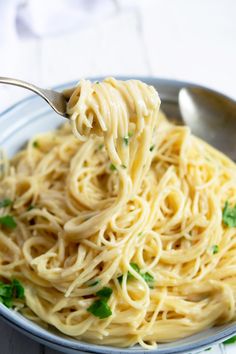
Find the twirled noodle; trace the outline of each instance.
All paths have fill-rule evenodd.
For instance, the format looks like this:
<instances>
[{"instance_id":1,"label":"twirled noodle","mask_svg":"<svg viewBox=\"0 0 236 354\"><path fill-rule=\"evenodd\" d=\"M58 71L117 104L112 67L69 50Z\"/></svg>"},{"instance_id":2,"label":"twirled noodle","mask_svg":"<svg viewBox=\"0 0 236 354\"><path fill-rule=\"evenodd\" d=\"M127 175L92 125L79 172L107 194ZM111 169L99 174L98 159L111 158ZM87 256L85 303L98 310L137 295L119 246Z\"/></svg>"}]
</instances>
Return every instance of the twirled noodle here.
<instances>
[{"instance_id":1,"label":"twirled noodle","mask_svg":"<svg viewBox=\"0 0 236 354\"><path fill-rule=\"evenodd\" d=\"M68 107L73 133L68 123L54 132L41 134L29 141L27 147L16 155L9 164L6 158L1 158L1 168L0 196L14 201L13 206L0 209L3 216L10 213L18 223L15 229L2 228L0 232L0 274L3 279L19 278L24 285L26 306L20 310L31 319L54 326L65 334L94 343L125 347L138 343L146 348L154 348L157 342L167 342L193 334L203 329L235 319L236 279L236 227L228 228L222 222L222 211L225 201L236 204L236 165L225 156L202 141L192 136L188 127L178 127L168 122L159 110L160 101L154 88L139 81L132 80L124 82L110 78L98 83L82 80L76 88L65 93L69 97ZM87 310L97 298L96 293L105 287L112 288L112 295L107 301L111 314L102 320ZM216 244L218 253L213 251Z\"/></svg>"}]
</instances>

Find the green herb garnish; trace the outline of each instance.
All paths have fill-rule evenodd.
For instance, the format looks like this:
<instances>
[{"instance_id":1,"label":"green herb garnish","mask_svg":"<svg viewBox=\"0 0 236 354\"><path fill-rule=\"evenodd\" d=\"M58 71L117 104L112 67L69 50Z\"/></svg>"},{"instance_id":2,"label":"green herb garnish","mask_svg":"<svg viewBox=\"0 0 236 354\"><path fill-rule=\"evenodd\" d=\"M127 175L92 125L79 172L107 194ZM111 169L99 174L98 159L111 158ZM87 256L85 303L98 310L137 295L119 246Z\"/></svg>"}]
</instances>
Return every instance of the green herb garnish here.
<instances>
[{"instance_id":1,"label":"green herb garnish","mask_svg":"<svg viewBox=\"0 0 236 354\"><path fill-rule=\"evenodd\" d=\"M100 149L101 151L104 146L104 144L100 144L98 147L99 151Z\"/></svg>"},{"instance_id":2,"label":"green herb garnish","mask_svg":"<svg viewBox=\"0 0 236 354\"><path fill-rule=\"evenodd\" d=\"M97 280L93 282L88 284L88 286L95 286L95 285L99 284L99 282L101 281Z\"/></svg>"},{"instance_id":3,"label":"green herb garnish","mask_svg":"<svg viewBox=\"0 0 236 354\"><path fill-rule=\"evenodd\" d=\"M13 217L9 215L5 215L5 216L0 217L0 224L7 227L12 229L16 228L17 225Z\"/></svg>"},{"instance_id":4,"label":"green herb garnish","mask_svg":"<svg viewBox=\"0 0 236 354\"><path fill-rule=\"evenodd\" d=\"M125 145L128 146L129 142L129 136L125 136L123 139Z\"/></svg>"},{"instance_id":5,"label":"green herb garnish","mask_svg":"<svg viewBox=\"0 0 236 354\"><path fill-rule=\"evenodd\" d=\"M99 319L103 319L108 317L112 315L112 312L109 306L105 300L101 300L101 299L96 301L86 310L91 313L95 316L101 318Z\"/></svg>"},{"instance_id":6,"label":"green herb garnish","mask_svg":"<svg viewBox=\"0 0 236 354\"><path fill-rule=\"evenodd\" d=\"M103 300L108 301L108 300L110 297L113 291L111 288L108 287L104 287L95 294L100 297Z\"/></svg>"},{"instance_id":7,"label":"green herb garnish","mask_svg":"<svg viewBox=\"0 0 236 354\"><path fill-rule=\"evenodd\" d=\"M0 201L0 208L5 208L3 207L11 206L13 203L13 201L7 198L4 199Z\"/></svg>"},{"instance_id":8,"label":"green herb garnish","mask_svg":"<svg viewBox=\"0 0 236 354\"><path fill-rule=\"evenodd\" d=\"M122 283L123 279L123 275L119 275L121 276L117 277L117 279L120 285Z\"/></svg>"},{"instance_id":9,"label":"green herb garnish","mask_svg":"<svg viewBox=\"0 0 236 354\"><path fill-rule=\"evenodd\" d=\"M149 273L147 272L143 274L141 273L140 273L143 278L150 287L154 285L152 284L154 280L154 277Z\"/></svg>"},{"instance_id":10,"label":"green herb garnish","mask_svg":"<svg viewBox=\"0 0 236 354\"><path fill-rule=\"evenodd\" d=\"M224 224L228 226L229 227L236 227L236 204L232 209L229 205L229 202L227 201L226 200L225 205L223 211L223 220Z\"/></svg>"},{"instance_id":11,"label":"green herb garnish","mask_svg":"<svg viewBox=\"0 0 236 354\"><path fill-rule=\"evenodd\" d=\"M148 272L144 273L140 270L139 266L135 263L130 263L130 265L145 281L149 286L151 288L153 288L154 277L149 273ZM127 279L127 280L134 279L133 273L132 275L128 270ZM119 282L121 284L123 280L123 275L122 275L117 278L117 279Z\"/></svg>"},{"instance_id":12,"label":"green herb garnish","mask_svg":"<svg viewBox=\"0 0 236 354\"><path fill-rule=\"evenodd\" d=\"M111 171L116 171L117 169L115 165L111 163L109 167Z\"/></svg>"},{"instance_id":13,"label":"green herb garnish","mask_svg":"<svg viewBox=\"0 0 236 354\"><path fill-rule=\"evenodd\" d=\"M219 252L219 246L218 245L214 245L213 244L212 249L213 254L215 254Z\"/></svg>"},{"instance_id":14,"label":"green herb garnish","mask_svg":"<svg viewBox=\"0 0 236 354\"><path fill-rule=\"evenodd\" d=\"M0 302L4 304L6 306L10 308L13 306L13 300L16 299L23 299L24 297L24 289L20 282L17 280L15 279L14 278L10 284L5 284L7 283L0 282Z\"/></svg>"},{"instance_id":15,"label":"green herb garnish","mask_svg":"<svg viewBox=\"0 0 236 354\"><path fill-rule=\"evenodd\" d=\"M12 285L14 289L16 298L23 299L24 297L24 289L20 282L17 279L13 279L12 284Z\"/></svg>"},{"instance_id":16,"label":"green herb garnish","mask_svg":"<svg viewBox=\"0 0 236 354\"><path fill-rule=\"evenodd\" d=\"M131 138L132 137L134 133L132 132L128 132L128 137Z\"/></svg>"},{"instance_id":17,"label":"green herb garnish","mask_svg":"<svg viewBox=\"0 0 236 354\"><path fill-rule=\"evenodd\" d=\"M139 267L136 263L130 263L131 267L139 274L140 274L145 281L149 286L150 287L154 286L153 285L154 278L151 274L147 272L145 273L141 272L140 268Z\"/></svg>"},{"instance_id":18,"label":"green herb garnish","mask_svg":"<svg viewBox=\"0 0 236 354\"><path fill-rule=\"evenodd\" d=\"M91 313L95 316L101 318L99 319L103 319L110 316L112 313L112 312L107 302L109 299L113 291L111 288L107 287L104 287L95 294L100 297L100 299L95 301L87 310L87 311Z\"/></svg>"},{"instance_id":19,"label":"green herb garnish","mask_svg":"<svg viewBox=\"0 0 236 354\"><path fill-rule=\"evenodd\" d=\"M27 211L30 211L36 207L34 205L30 205L27 209Z\"/></svg>"},{"instance_id":20,"label":"green herb garnish","mask_svg":"<svg viewBox=\"0 0 236 354\"><path fill-rule=\"evenodd\" d=\"M130 263L130 266L138 273L140 273L140 269L138 265L135 263Z\"/></svg>"},{"instance_id":21,"label":"green herb garnish","mask_svg":"<svg viewBox=\"0 0 236 354\"><path fill-rule=\"evenodd\" d=\"M120 166L124 169L128 168L127 167L127 166L123 164Z\"/></svg>"},{"instance_id":22,"label":"green herb garnish","mask_svg":"<svg viewBox=\"0 0 236 354\"><path fill-rule=\"evenodd\" d=\"M153 151L155 147L155 145L153 145L148 149L151 151Z\"/></svg>"},{"instance_id":23,"label":"green herb garnish","mask_svg":"<svg viewBox=\"0 0 236 354\"><path fill-rule=\"evenodd\" d=\"M236 342L236 336L234 336L230 338L223 342L223 343L227 345L228 344L232 344Z\"/></svg>"},{"instance_id":24,"label":"green herb garnish","mask_svg":"<svg viewBox=\"0 0 236 354\"><path fill-rule=\"evenodd\" d=\"M39 143L36 141L34 141L32 145L33 145L34 148L39 148Z\"/></svg>"}]
</instances>

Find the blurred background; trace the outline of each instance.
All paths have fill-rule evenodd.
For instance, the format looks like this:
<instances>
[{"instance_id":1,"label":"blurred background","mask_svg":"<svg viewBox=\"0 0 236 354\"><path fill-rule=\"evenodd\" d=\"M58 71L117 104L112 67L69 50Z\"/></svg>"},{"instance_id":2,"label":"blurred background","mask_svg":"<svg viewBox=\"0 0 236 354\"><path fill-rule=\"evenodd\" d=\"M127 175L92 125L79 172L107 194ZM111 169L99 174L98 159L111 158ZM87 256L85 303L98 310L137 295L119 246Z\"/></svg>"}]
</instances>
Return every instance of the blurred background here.
<instances>
[{"instance_id":1,"label":"blurred background","mask_svg":"<svg viewBox=\"0 0 236 354\"><path fill-rule=\"evenodd\" d=\"M91 77L99 75L147 75L193 81L219 90L226 94L236 98L236 0L46 0L0 0L0 75L14 77L30 81L43 87L49 87L72 80L78 80L82 77ZM0 112L29 93L24 90L0 85Z\"/></svg>"}]
</instances>

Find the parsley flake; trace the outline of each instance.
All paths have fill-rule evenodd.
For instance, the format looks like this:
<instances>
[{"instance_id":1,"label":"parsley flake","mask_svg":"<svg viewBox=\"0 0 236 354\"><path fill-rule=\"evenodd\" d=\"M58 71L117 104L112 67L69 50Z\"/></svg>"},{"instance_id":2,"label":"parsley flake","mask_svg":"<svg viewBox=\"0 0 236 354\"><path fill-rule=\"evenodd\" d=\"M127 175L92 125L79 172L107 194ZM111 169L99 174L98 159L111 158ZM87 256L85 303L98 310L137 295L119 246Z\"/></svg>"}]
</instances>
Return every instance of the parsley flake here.
<instances>
[{"instance_id":1,"label":"parsley flake","mask_svg":"<svg viewBox=\"0 0 236 354\"><path fill-rule=\"evenodd\" d=\"M3 207L11 206L13 203L13 201L8 198L6 198L0 201L0 208L5 208Z\"/></svg>"},{"instance_id":2,"label":"parsley flake","mask_svg":"<svg viewBox=\"0 0 236 354\"><path fill-rule=\"evenodd\" d=\"M112 315L112 312L109 306L105 300L102 300L100 299L96 301L89 307L88 307L87 311L91 313L95 316L100 318L101 319L107 318L108 317Z\"/></svg>"},{"instance_id":3,"label":"parsley flake","mask_svg":"<svg viewBox=\"0 0 236 354\"><path fill-rule=\"evenodd\" d=\"M21 299L25 298L24 297L24 289L20 282L17 279L13 279L12 281L13 291L15 291L15 297Z\"/></svg>"},{"instance_id":4,"label":"parsley flake","mask_svg":"<svg viewBox=\"0 0 236 354\"><path fill-rule=\"evenodd\" d=\"M111 163L109 167L110 170L112 171L116 171L117 169L115 165Z\"/></svg>"},{"instance_id":5,"label":"parsley flake","mask_svg":"<svg viewBox=\"0 0 236 354\"><path fill-rule=\"evenodd\" d=\"M108 300L110 297L113 291L111 288L107 287L104 287L95 294L100 297L102 299L106 301L108 301Z\"/></svg>"},{"instance_id":6,"label":"parsley flake","mask_svg":"<svg viewBox=\"0 0 236 354\"><path fill-rule=\"evenodd\" d=\"M89 312L93 314L93 315L102 319L109 317L111 314L112 316L112 312L107 302L109 299L113 291L111 288L107 287L104 287L95 294L100 297L100 299L95 301L87 310Z\"/></svg>"},{"instance_id":7,"label":"parsley flake","mask_svg":"<svg viewBox=\"0 0 236 354\"><path fill-rule=\"evenodd\" d=\"M120 166L124 169L128 168L127 167L127 166L123 164Z\"/></svg>"},{"instance_id":8,"label":"parsley flake","mask_svg":"<svg viewBox=\"0 0 236 354\"><path fill-rule=\"evenodd\" d=\"M140 273L140 269L138 265L135 263L130 263L130 266L138 273Z\"/></svg>"},{"instance_id":9,"label":"parsley flake","mask_svg":"<svg viewBox=\"0 0 236 354\"><path fill-rule=\"evenodd\" d=\"M148 272L144 273L140 270L139 266L135 263L130 263L130 266L143 278L150 288L153 288L154 277L149 273ZM135 279L134 278L134 277L128 270L127 280ZM117 279L119 282L121 284L123 280L123 275L122 275L117 278Z\"/></svg>"},{"instance_id":10,"label":"parsley flake","mask_svg":"<svg viewBox=\"0 0 236 354\"><path fill-rule=\"evenodd\" d=\"M213 254L217 254L219 251L219 246L218 245L214 245L213 244L212 249Z\"/></svg>"},{"instance_id":11,"label":"parsley flake","mask_svg":"<svg viewBox=\"0 0 236 354\"><path fill-rule=\"evenodd\" d=\"M9 215L5 215L5 216L0 217L0 224L7 227L12 229L16 228L17 225L13 217Z\"/></svg>"},{"instance_id":12,"label":"parsley flake","mask_svg":"<svg viewBox=\"0 0 236 354\"><path fill-rule=\"evenodd\" d=\"M129 136L125 136L123 139L125 145L128 146L129 142Z\"/></svg>"},{"instance_id":13,"label":"parsley flake","mask_svg":"<svg viewBox=\"0 0 236 354\"><path fill-rule=\"evenodd\" d=\"M123 275L119 275L121 276L117 277L117 279L120 285L122 283L123 279Z\"/></svg>"},{"instance_id":14,"label":"parsley flake","mask_svg":"<svg viewBox=\"0 0 236 354\"><path fill-rule=\"evenodd\" d=\"M130 263L131 267L139 274L140 274L145 281L149 286L151 289L153 286L154 277L151 274L147 272L145 273L141 272L140 268L139 267L136 263Z\"/></svg>"},{"instance_id":15,"label":"parsley flake","mask_svg":"<svg viewBox=\"0 0 236 354\"><path fill-rule=\"evenodd\" d=\"M232 209L229 205L229 202L227 201L226 200L225 205L223 210L223 214L222 216L224 224L228 226L229 227L236 227L236 204Z\"/></svg>"},{"instance_id":16,"label":"parsley flake","mask_svg":"<svg viewBox=\"0 0 236 354\"><path fill-rule=\"evenodd\" d=\"M223 342L223 343L227 345L228 344L232 344L236 342L236 336L234 336L230 338Z\"/></svg>"},{"instance_id":17,"label":"parsley flake","mask_svg":"<svg viewBox=\"0 0 236 354\"><path fill-rule=\"evenodd\" d=\"M98 284L99 284L100 281L99 280L95 280L94 282L88 284L88 286L94 286Z\"/></svg>"},{"instance_id":18,"label":"parsley flake","mask_svg":"<svg viewBox=\"0 0 236 354\"><path fill-rule=\"evenodd\" d=\"M152 152L154 150L155 146L156 145L153 145L148 149Z\"/></svg>"},{"instance_id":19,"label":"parsley flake","mask_svg":"<svg viewBox=\"0 0 236 354\"><path fill-rule=\"evenodd\" d=\"M0 282L0 302L4 304L6 307L11 308L12 308L14 299L23 299L24 297L24 289L20 282L17 280L15 279L14 278L10 284L5 284L7 283Z\"/></svg>"},{"instance_id":20,"label":"parsley flake","mask_svg":"<svg viewBox=\"0 0 236 354\"><path fill-rule=\"evenodd\" d=\"M34 141L33 144L32 144L34 148L39 148L39 145L38 141Z\"/></svg>"}]
</instances>

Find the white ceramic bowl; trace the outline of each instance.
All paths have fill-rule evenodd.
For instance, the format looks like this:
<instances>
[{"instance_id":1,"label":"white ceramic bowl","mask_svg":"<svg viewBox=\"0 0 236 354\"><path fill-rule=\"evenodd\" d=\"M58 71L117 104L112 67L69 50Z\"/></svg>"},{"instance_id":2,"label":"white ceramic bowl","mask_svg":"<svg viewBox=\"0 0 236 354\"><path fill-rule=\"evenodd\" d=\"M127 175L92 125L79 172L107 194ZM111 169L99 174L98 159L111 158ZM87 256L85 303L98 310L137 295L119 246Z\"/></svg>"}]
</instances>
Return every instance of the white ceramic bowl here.
<instances>
[{"instance_id":1,"label":"white ceramic bowl","mask_svg":"<svg viewBox=\"0 0 236 354\"><path fill-rule=\"evenodd\" d=\"M16 104L8 109L0 115L1 130L0 131L0 146L4 147L10 157L14 155L26 142L29 138L38 133L54 129L65 120L58 115L40 98L36 96L32 96ZM99 346L82 342L66 336L53 329L49 331L30 321L18 313L5 307L4 305L0 304L0 314L3 319L18 330L37 341L68 354L83 353L95 353L116 354L120 353L133 354L139 354L151 352L138 346L123 349L106 346ZM232 336L236 331L236 323L232 323L226 325L215 327L201 332L195 335L171 343L159 345L157 349L150 353L157 354L180 354L199 351L209 347L213 344L223 341ZM160 95L162 102L162 109L170 116L180 119L180 115L178 107L178 93L181 88L191 85L183 82L145 77L140 79L156 87ZM59 90L75 85L75 81L56 88ZM102 78L94 78L94 80L99 80Z\"/></svg>"}]
</instances>

